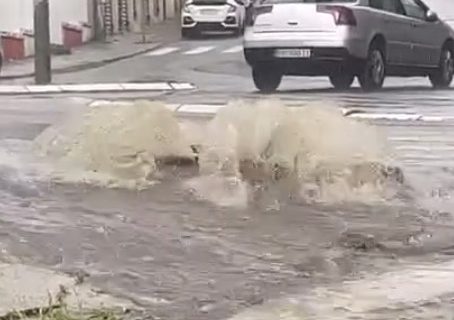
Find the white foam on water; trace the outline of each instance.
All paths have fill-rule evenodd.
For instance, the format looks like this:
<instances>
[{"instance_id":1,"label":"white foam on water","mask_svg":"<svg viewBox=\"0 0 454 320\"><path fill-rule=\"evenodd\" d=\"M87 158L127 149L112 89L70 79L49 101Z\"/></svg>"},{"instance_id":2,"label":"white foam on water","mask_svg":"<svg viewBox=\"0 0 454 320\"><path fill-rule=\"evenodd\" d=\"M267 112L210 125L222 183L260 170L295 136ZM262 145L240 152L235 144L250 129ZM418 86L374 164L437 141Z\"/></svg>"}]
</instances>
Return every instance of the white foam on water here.
<instances>
[{"instance_id":1,"label":"white foam on water","mask_svg":"<svg viewBox=\"0 0 454 320\"><path fill-rule=\"evenodd\" d=\"M138 187L145 187L152 183L153 175L156 171L156 158L166 156L188 156L192 153L190 147L181 132L180 127L172 112L162 104L143 101L138 101L132 104L97 105L78 115L73 115L65 121L47 129L34 141L41 155L52 161L54 169L52 173L53 178L59 181L92 183L109 186Z\"/></svg>"},{"instance_id":2,"label":"white foam on water","mask_svg":"<svg viewBox=\"0 0 454 320\"><path fill-rule=\"evenodd\" d=\"M318 104L289 109L278 101L270 100L252 104L244 102L234 102L219 110L215 118L208 123L199 158L201 176L216 175L219 180L219 174L228 178L239 177L246 181L253 176L262 175L261 180L270 181L277 174L285 174L292 182L296 179L300 188L299 195L307 200L326 201L331 202L335 201L382 200L386 189L381 182L379 164L390 162L390 153L387 147L386 140L376 128L344 117L333 108ZM240 188L245 192L249 189Z\"/></svg>"},{"instance_id":3,"label":"white foam on water","mask_svg":"<svg viewBox=\"0 0 454 320\"><path fill-rule=\"evenodd\" d=\"M163 104L156 102L137 101L130 103L101 103L71 110L67 118L45 130L34 142L40 155L48 164L45 174L55 181L94 184L111 187L145 188L155 183L157 170L156 159L169 156L190 157L194 154L190 146L196 145L199 149L199 176L183 184L199 198L224 206L245 206L254 195L257 181L291 192L305 200L330 202L345 201L372 201L385 199L387 190L382 178L380 168L391 160L385 137L375 127L341 116L336 107L314 104L289 109L280 101L269 100L253 103L236 101L219 110L216 116L209 122L177 120L174 113Z\"/></svg>"}]
</instances>

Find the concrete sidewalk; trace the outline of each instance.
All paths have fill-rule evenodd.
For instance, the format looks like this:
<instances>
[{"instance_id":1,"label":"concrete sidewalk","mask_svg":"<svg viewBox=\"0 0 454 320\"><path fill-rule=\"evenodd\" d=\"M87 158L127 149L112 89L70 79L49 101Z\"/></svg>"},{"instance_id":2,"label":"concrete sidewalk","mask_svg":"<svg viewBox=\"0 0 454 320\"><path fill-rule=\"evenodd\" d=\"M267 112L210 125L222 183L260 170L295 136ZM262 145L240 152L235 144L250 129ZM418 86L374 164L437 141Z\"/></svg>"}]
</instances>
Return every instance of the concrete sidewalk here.
<instances>
[{"instance_id":1,"label":"concrete sidewalk","mask_svg":"<svg viewBox=\"0 0 454 320\"><path fill-rule=\"evenodd\" d=\"M157 40L163 37L155 35L155 33L147 35L145 43L142 43L142 34L128 33L127 34L110 37L104 42L92 42L73 50L72 54L68 55L60 55L52 57L52 69L54 74L75 72L100 67L104 65L139 55L152 50L158 47L161 43ZM4 65L0 75L0 81L5 80L13 80L17 79L30 78L34 76L34 58L11 62ZM156 29L162 29L162 27Z\"/></svg>"}]
</instances>

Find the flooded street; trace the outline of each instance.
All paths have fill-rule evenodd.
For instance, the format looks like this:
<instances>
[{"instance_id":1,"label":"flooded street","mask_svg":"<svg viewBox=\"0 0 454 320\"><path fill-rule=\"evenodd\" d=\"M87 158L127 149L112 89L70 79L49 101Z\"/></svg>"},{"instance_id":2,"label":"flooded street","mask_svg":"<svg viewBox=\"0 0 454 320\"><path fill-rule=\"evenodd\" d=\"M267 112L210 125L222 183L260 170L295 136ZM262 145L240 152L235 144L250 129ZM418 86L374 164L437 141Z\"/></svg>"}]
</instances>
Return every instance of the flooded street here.
<instances>
[{"instance_id":1,"label":"flooded street","mask_svg":"<svg viewBox=\"0 0 454 320\"><path fill-rule=\"evenodd\" d=\"M428 141L434 149L438 143L448 152L452 142L449 131L450 121L404 123L394 120L362 120L343 116L336 108L310 104L303 108L289 109L280 101L234 104L209 117L174 113L161 104L91 104L77 100L64 112L47 113L66 100L46 100L39 116L24 112L25 126L10 125L2 134L0 175L0 261L35 265L73 274L83 272L89 274L88 281L104 292L130 300L155 319L286 319L387 319L402 316L418 319L450 319L454 289L450 284L454 273L452 265L454 221L450 212L452 191L450 160L429 152L422 162L423 141ZM185 159L196 156L198 162L165 163L169 155ZM417 146L410 141L422 132L425 138ZM14 113L7 102L4 121ZM397 177L391 168L401 168L403 179ZM191 145L198 145L195 155Z\"/></svg>"},{"instance_id":2,"label":"flooded street","mask_svg":"<svg viewBox=\"0 0 454 320\"><path fill-rule=\"evenodd\" d=\"M56 66L75 57L81 62L100 54L105 61L78 68L71 65L53 74L53 86L29 86L33 79L7 72L0 85L0 319L4 310L17 309L38 283L46 307L48 291L61 290L59 283L45 280L47 275L93 287L92 293L113 296L133 304L132 312L114 320L386 320L403 319L452 320L454 316L454 90L432 90L429 78L387 78L383 89L364 93L355 79L351 89L335 90L327 77L284 77L277 92L261 95L254 86L251 70L245 61L241 37L211 37L181 40L179 20L162 24L153 24L150 48L123 59L108 57L108 52L138 49L135 37L127 49L113 38L81 57L82 51L56 59ZM8 63L5 70L26 67ZM27 272L28 268L40 268L41 272Z\"/></svg>"}]
</instances>

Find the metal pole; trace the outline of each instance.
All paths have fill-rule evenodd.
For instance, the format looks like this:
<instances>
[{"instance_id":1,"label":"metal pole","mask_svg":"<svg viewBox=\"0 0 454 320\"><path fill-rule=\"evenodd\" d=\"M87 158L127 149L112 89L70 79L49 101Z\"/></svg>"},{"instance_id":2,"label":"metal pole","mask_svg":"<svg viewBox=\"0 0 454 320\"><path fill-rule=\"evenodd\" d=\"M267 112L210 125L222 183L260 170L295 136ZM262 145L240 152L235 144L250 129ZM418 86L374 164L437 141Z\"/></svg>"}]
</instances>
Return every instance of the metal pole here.
<instances>
[{"instance_id":1,"label":"metal pole","mask_svg":"<svg viewBox=\"0 0 454 320\"><path fill-rule=\"evenodd\" d=\"M91 0L92 8L93 29L94 40L96 40L98 41L102 39L101 32L100 34L101 30L99 15L99 11L98 0Z\"/></svg>"},{"instance_id":2,"label":"metal pole","mask_svg":"<svg viewBox=\"0 0 454 320\"><path fill-rule=\"evenodd\" d=\"M141 25L142 43L146 43L147 42L147 38L146 36L147 30L148 18L150 13L148 12L150 7L149 6L148 0L142 0L141 3L141 21L140 19Z\"/></svg>"},{"instance_id":3,"label":"metal pole","mask_svg":"<svg viewBox=\"0 0 454 320\"><path fill-rule=\"evenodd\" d=\"M35 84L48 84L52 81L51 58L50 37L49 14L49 0L34 0L34 19L33 23L35 31Z\"/></svg>"},{"instance_id":4,"label":"metal pole","mask_svg":"<svg viewBox=\"0 0 454 320\"><path fill-rule=\"evenodd\" d=\"M34 31L35 39L34 37L35 57L34 61L35 63L35 84L50 84L52 79L51 72L51 55L50 36L49 13L49 4L48 0L34 0Z\"/></svg>"}]
</instances>

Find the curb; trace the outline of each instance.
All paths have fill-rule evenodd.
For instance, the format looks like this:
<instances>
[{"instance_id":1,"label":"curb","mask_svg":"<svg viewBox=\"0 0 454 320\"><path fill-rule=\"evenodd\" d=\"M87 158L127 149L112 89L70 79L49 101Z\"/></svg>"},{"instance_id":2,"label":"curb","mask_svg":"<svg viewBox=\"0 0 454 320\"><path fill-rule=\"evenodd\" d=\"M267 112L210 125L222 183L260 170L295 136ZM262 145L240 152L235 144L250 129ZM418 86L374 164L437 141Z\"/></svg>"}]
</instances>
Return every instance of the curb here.
<instances>
[{"instance_id":1,"label":"curb","mask_svg":"<svg viewBox=\"0 0 454 320\"><path fill-rule=\"evenodd\" d=\"M344 117L365 120L411 122L430 122L434 123L448 121L454 121L454 116L450 116L444 117L432 115L424 115L412 113L375 113L367 112L355 109L340 108L339 110ZM166 106L172 111L178 114L184 115L201 116L214 116L218 111L227 106L224 104L167 104ZM132 101L124 100L93 100L88 104L92 107L106 105L119 105L132 104ZM299 108L293 106L289 106L289 108Z\"/></svg>"},{"instance_id":2,"label":"curb","mask_svg":"<svg viewBox=\"0 0 454 320\"><path fill-rule=\"evenodd\" d=\"M108 58L96 61L92 61L80 64L63 67L52 69L52 74L63 74L76 72L99 68L106 65L114 63L120 61L128 59L144 54L154 50L162 46L162 43L159 42L146 48L125 54L110 58ZM0 81L7 80L12 80L29 78L34 77L35 73L31 71L31 73L16 74L3 76L0 76Z\"/></svg>"},{"instance_id":3,"label":"curb","mask_svg":"<svg viewBox=\"0 0 454 320\"><path fill-rule=\"evenodd\" d=\"M185 82L181 83L177 82L151 82L149 83L110 83L76 84L46 85L28 85L20 86L10 85L0 86L0 96L13 95L24 95L47 94L86 93L96 93L109 92L113 93L118 92L148 92L152 91L156 92L169 91L183 91L196 89L194 84Z\"/></svg>"}]
</instances>

